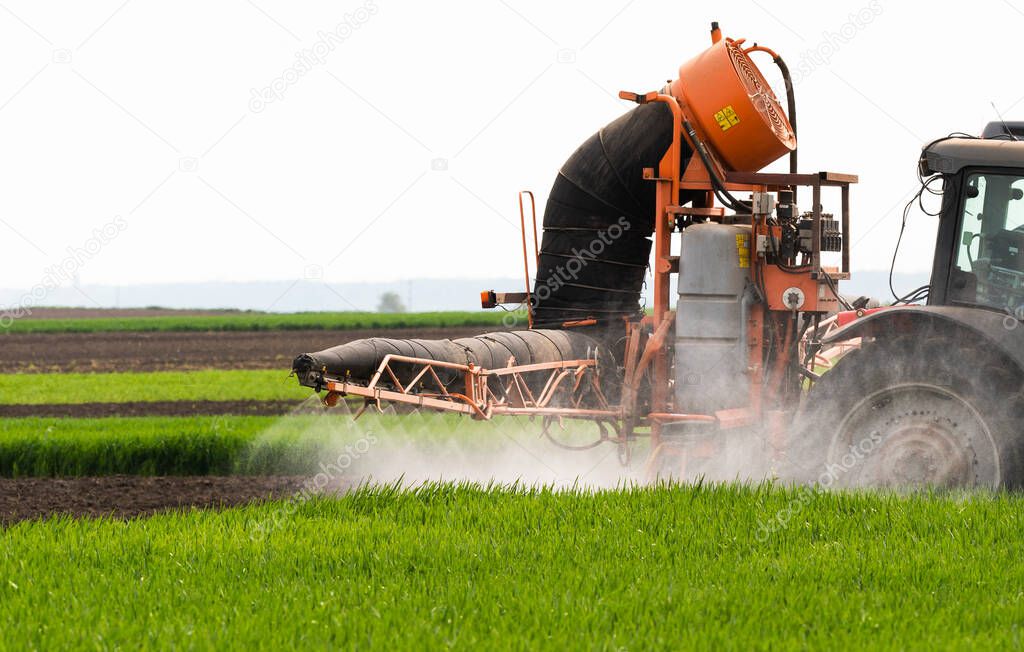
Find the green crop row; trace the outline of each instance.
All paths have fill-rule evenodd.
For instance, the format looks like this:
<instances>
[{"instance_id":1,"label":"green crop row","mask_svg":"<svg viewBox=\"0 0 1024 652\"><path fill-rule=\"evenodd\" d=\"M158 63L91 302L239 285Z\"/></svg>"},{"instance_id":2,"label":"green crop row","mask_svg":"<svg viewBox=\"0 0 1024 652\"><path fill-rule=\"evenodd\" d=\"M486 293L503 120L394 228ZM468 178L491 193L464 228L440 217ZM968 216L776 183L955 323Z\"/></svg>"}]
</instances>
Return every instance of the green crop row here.
<instances>
[{"instance_id":1,"label":"green crop row","mask_svg":"<svg viewBox=\"0 0 1024 652\"><path fill-rule=\"evenodd\" d=\"M352 445L370 446L346 465L346 479L353 482L366 474L384 473L390 477L405 473L434 478L446 468L464 469L487 462L505 477L537 477L537 467L567 481L593 471L596 461L610 456L611 447L593 452L594 459L583 453L572 453L572 467L546 458L559 451L543 444L536 425L524 420L506 420L498 424L450 414L427 413L420 415L376 414L371 411L355 422L347 409L340 407L325 411L276 416L111 417L107 418L30 418L0 419L0 477L94 476L119 474L145 475L312 474L337 461ZM571 444L592 441L597 432L585 424L566 423L558 438ZM514 471L507 463L511 454L520 460ZM393 464L395 454L401 456L401 464ZM456 467L444 467L444 463L456 461Z\"/></svg>"},{"instance_id":2,"label":"green crop row","mask_svg":"<svg viewBox=\"0 0 1024 652\"><path fill-rule=\"evenodd\" d=\"M145 417L82 419L29 418L0 420L0 477L109 475L114 474L149 475L301 474L312 471L332 448L341 446L364 426L379 427L380 418L371 415L357 426L343 414L276 416Z\"/></svg>"},{"instance_id":3,"label":"green crop row","mask_svg":"<svg viewBox=\"0 0 1024 652\"><path fill-rule=\"evenodd\" d=\"M1024 616L1023 499L1015 495L933 496L824 493L759 486L665 486L590 493L517 488L427 485L415 490L371 486L341 498L267 503L219 512L172 513L128 522L66 518L17 524L0 535L0 621L4 647L15 649L125 648L268 649L597 649L601 650L708 649L1008 649L1021 647L1020 623ZM765 535L764 522L778 522L781 513L789 520Z\"/></svg>"},{"instance_id":4,"label":"green crop row","mask_svg":"<svg viewBox=\"0 0 1024 652\"><path fill-rule=\"evenodd\" d=\"M0 404L71 404L92 402L181 401L211 400L222 401L302 400L311 396L313 390L298 385L296 379L288 377L288 369L276 370L217 370L108 373L73 373L57 375L41 374L0 374Z\"/></svg>"},{"instance_id":5,"label":"green crop row","mask_svg":"<svg viewBox=\"0 0 1024 652\"><path fill-rule=\"evenodd\" d=\"M477 326L484 328L500 328L506 313L499 311L467 311L463 312L398 313L340 312L276 313L246 312L222 315L75 318L63 319L38 319L26 318L15 320L7 328L0 328L0 333L58 333L187 331L194 332L223 331L394 329L401 328L427 328L436 329Z\"/></svg>"}]
</instances>

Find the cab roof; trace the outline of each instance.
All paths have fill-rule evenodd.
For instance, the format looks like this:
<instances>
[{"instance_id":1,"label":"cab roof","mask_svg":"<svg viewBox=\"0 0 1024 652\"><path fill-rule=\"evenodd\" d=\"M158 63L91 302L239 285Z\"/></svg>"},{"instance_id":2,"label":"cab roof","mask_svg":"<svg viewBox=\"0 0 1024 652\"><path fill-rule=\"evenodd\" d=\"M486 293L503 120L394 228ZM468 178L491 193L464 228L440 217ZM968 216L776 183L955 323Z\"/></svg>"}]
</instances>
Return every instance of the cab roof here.
<instances>
[{"instance_id":1,"label":"cab roof","mask_svg":"<svg viewBox=\"0 0 1024 652\"><path fill-rule=\"evenodd\" d=\"M967 167L989 167L1024 168L1024 140L1011 140L1007 138L963 138L953 137L938 141L923 148L920 163L922 175L941 174L954 174Z\"/></svg>"}]
</instances>

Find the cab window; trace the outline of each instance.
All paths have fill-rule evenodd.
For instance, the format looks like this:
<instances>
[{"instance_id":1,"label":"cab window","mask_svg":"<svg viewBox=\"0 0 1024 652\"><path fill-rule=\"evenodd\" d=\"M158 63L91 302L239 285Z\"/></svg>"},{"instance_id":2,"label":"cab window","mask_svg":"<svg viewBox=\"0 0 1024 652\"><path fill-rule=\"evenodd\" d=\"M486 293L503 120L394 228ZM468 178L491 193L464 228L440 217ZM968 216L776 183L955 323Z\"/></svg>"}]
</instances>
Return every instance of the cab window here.
<instances>
[{"instance_id":1,"label":"cab window","mask_svg":"<svg viewBox=\"0 0 1024 652\"><path fill-rule=\"evenodd\" d=\"M953 300L959 303L971 303L1016 313L1024 303L1024 176L990 173L974 173L967 177L958 237L958 247L955 263L951 272L951 288Z\"/></svg>"}]
</instances>

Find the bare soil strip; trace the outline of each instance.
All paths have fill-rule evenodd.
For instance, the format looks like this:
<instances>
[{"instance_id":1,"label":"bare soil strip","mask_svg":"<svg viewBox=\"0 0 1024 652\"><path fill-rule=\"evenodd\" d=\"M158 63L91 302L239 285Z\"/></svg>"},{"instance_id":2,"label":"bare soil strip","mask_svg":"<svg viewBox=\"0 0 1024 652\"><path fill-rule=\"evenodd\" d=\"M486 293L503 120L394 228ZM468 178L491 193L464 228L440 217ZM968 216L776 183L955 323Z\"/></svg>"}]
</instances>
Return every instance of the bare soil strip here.
<instances>
[{"instance_id":1,"label":"bare soil strip","mask_svg":"<svg viewBox=\"0 0 1024 652\"><path fill-rule=\"evenodd\" d=\"M154 416L244 415L261 416L274 416L288 414L297 408L302 402L296 401L147 401L116 403L100 402L76 404L22 404L0 405L0 418L46 417L69 418L129 417Z\"/></svg>"},{"instance_id":2,"label":"bare soil strip","mask_svg":"<svg viewBox=\"0 0 1024 652\"><path fill-rule=\"evenodd\" d=\"M18 521L64 514L74 516L130 518L173 509L230 507L260 500L289 497L300 490L306 478L299 476L233 476L165 477L110 476L106 477L0 479L0 524L9 525Z\"/></svg>"},{"instance_id":3,"label":"bare soil strip","mask_svg":"<svg viewBox=\"0 0 1024 652\"><path fill-rule=\"evenodd\" d=\"M320 350L358 339L373 337L436 339L466 337L481 334L485 329L478 326L439 329L406 329L329 331L317 330L191 333L181 332L133 333L66 333L36 334L28 333L0 335L0 373L45 373L191 370L208 368L227 369L280 369L287 372L294 357L302 353Z\"/></svg>"},{"instance_id":4,"label":"bare soil strip","mask_svg":"<svg viewBox=\"0 0 1024 652\"><path fill-rule=\"evenodd\" d=\"M164 316L215 316L241 314L247 314L243 311L220 309L190 309L152 308L106 308L32 307L31 312L31 319L72 319L95 318L130 318Z\"/></svg>"}]
</instances>

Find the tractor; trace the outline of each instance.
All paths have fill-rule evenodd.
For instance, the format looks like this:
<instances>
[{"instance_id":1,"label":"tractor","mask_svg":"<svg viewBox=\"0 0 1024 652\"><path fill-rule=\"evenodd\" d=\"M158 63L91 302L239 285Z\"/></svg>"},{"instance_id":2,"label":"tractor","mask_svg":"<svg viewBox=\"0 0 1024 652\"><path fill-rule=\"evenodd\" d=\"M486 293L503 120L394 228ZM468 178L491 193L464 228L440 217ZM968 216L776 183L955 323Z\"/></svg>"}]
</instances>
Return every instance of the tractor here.
<instances>
[{"instance_id":1,"label":"tractor","mask_svg":"<svg viewBox=\"0 0 1024 652\"><path fill-rule=\"evenodd\" d=\"M931 191L942 196L930 283L898 303L927 299L927 306L903 305L868 311L822 338L824 348L859 339L862 345L846 355L810 388L791 459L806 470L816 463L820 478L841 486L909 485L1019 487L1024 479L1024 326L1024 152L1024 123L991 123L980 138L954 134L924 146L919 163L921 189L912 201Z\"/></svg>"}]
</instances>

